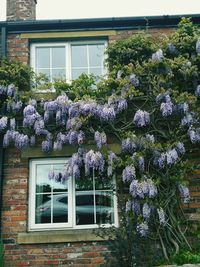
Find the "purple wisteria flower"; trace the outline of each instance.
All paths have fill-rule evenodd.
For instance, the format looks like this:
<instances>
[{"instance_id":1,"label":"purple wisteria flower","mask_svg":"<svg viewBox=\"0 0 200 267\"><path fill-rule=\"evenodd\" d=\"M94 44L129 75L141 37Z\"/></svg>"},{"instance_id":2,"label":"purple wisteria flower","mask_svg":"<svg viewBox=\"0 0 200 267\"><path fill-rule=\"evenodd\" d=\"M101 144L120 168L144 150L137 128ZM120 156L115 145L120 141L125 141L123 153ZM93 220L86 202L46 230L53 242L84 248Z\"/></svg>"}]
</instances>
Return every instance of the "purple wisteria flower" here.
<instances>
[{"instance_id":1,"label":"purple wisteria flower","mask_svg":"<svg viewBox=\"0 0 200 267\"><path fill-rule=\"evenodd\" d=\"M79 105L81 105L77 102L73 103L72 103L69 108L68 111L69 118L71 118L78 117L80 113L79 110Z\"/></svg>"},{"instance_id":2,"label":"purple wisteria flower","mask_svg":"<svg viewBox=\"0 0 200 267\"><path fill-rule=\"evenodd\" d=\"M135 141L130 138L128 138L123 140L122 141L122 150L124 153L128 153L132 154L135 150L136 152L136 144L133 142Z\"/></svg>"},{"instance_id":3,"label":"purple wisteria flower","mask_svg":"<svg viewBox=\"0 0 200 267\"><path fill-rule=\"evenodd\" d=\"M163 52L160 48L159 50L152 54L152 60L153 60L158 62L163 60L164 58Z\"/></svg>"},{"instance_id":4,"label":"purple wisteria flower","mask_svg":"<svg viewBox=\"0 0 200 267\"><path fill-rule=\"evenodd\" d=\"M145 166L144 157L140 156L138 159L138 166L140 171L143 172L144 172Z\"/></svg>"},{"instance_id":5,"label":"purple wisteria flower","mask_svg":"<svg viewBox=\"0 0 200 267\"><path fill-rule=\"evenodd\" d=\"M165 218L165 213L163 209L164 208L158 208L157 211L159 219L160 225L165 226L167 222Z\"/></svg>"},{"instance_id":6,"label":"purple wisteria flower","mask_svg":"<svg viewBox=\"0 0 200 267\"><path fill-rule=\"evenodd\" d=\"M105 146L107 142L107 138L105 132L101 132L101 133L98 131L96 131L94 135L94 138L98 149L101 149L104 144Z\"/></svg>"},{"instance_id":7,"label":"purple wisteria flower","mask_svg":"<svg viewBox=\"0 0 200 267\"><path fill-rule=\"evenodd\" d=\"M82 127L82 123L79 117L75 117L75 118L68 119L66 125L66 129L73 129L77 130L81 128Z\"/></svg>"},{"instance_id":8,"label":"purple wisteria flower","mask_svg":"<svg viewBox=\"0 0 200 267\"><path fill-rule=\"evenodd\" d=\"M182 142L178 142L176 145L176 148L175 148L177 152L179 155L183 155L185 152L185 147L183 143Z\"/></svg>"},{"instance_id":9,"label":"purple wisteria flower","mask_svg":"<svg viewBox=\"0 0 200 267\"><path fill-rule=\"evenodd\" d=\"M13 119L10 119L10 129L14 131L16 126L16 122L15 118L11 118Z\"/></svg>"},{"instance_id":10,"label":"purple wisteria flower","mask_svg":"<svg viewBox=\"0 0 200 267\"><path fill-rule=\"evenodd\" d=\"M150 217L151 213L151 207L148 203L144 203L142 210L142 214L144 219L148 221Z\"/></svg>"},{"instance_id":11,"label":"purple wisteria flower","mask_svg":"<svg viewBox=\"0 0 200 267\"><path fill-rule=\"evenodd\" d=\"M45 128L44 121L40 116L35 122L34 124L34 128L36 135L46 134Z\"/></svg>"},{"instance_id":12,"label":"purple wisteria flower","mask_svg":"<svg viewBox=\"0 0 200 267\"><path fill-rule=\"evenodd\" d=\"M154 159L154 165L160 168L161 169L163 169L165 167L166 155L165 153L160 153L158 152Z\"/></svg>"},{"instance_id":13,"label":"purple wisteria flower","mask_svg":"<svg viewBox=\"0 0 200 267\"><path fill-rule=\"evenodd\" d=\"M143 127L149 124L150 122L150 114L147 112L145 111L139 110L135 113L133 121L137 128L138 127Z\"/></svg>"},{"instance_id":14,"label":"purple wisteria flower","mask_svg":"<svg viewBox=\"0 0 200 267\"><path fill-rule=\"evenodd\" d=\"M13 111L13 112L17 113L20 112L23 106L23 105L22 101L15 101L17 102L13 101L11 105L11 107Z\"/></svg>"},{"instance_id":15,"label":"purple wisteria flower","mask_svg":"<svg viewBox=\"0 0 200 267\"><path fill-rule=\"evenodd\" d=\"M176 111L180 113L187 114L185 113L189 112L189 107L188 103L184 102L184 103L179 104L175 106Z\"/></svg>"},{"instance_id":16,"label":"purple wisteria flower","mask_svg":"<svg viewBox=\"0 0 200 267\"><path fill-rule=\"evenodd\" d=\"M168 150L166 153L166 160L167 164L171 166L172 165L176 163L178 159L178 154L176 150L177 149L170 149L172 150Z\"/></svg>"},{"instance_id":17,"label":"purple wisteria flower","mask_svg":"<svg viewBox=\"0 0 200 267\"><path fill-rule=\"evenodd\" d=\"M97 108L97 114L100 119L105 122L111 122L115 119L116 115L115 111L113 107L109 107L108 105L101 106L103 105L98 105Z\"/></svg>"},{"instance_id":18,"label":"purple wisteria flower","mask_svg":"<svg viewBox=\"0 0 200 267\"><path fill-rule=\"evenodd\" d=\"M52 140L46 140L42 142L42 151L48 153L46 152L50 152L52 149Z\"/></svg>"},{"instance_id":19,"label":"purple wisteria flower","mask_svg":"<svg viewBox=\"0 0 200 267\"><path fill-rule=\"evenodd\" d=\"M140 236L142 237L146 237L148 234L149 228L147 222L144 221L144 222L138 224L136 229Z\"/></svg>"},{"instance_id":20,"label":"purple wisteria flower","mask_svg":"<svg viewBox=\"0 0 200 267\"><path fill-rule=\"evenodd\" d=\"M56 139L57 141L62 143L63 144L67 144L68 142L68 138L67 134L62 134L64 133L59 132L57 135Z\"/></svg>"},{"instance_id":21,"label":"purple wisteria flower","mask_svg":"<svg viewBox=\"0 0 200 267\"><path fill-rule=\"evenodd\" d=\"M48 101L44 103L44 111L46 111L54 113L57 111L58 107L58 103L55 101Z\"/></svg>"},{"instance_id":22,"label":"purple wisteria flower","mask_svg":"<svg viewBox=\"0 0 200 267\"><path fill-rule=\"evenodd\" d=\"M131 185L130 183L129 191L131 195L135 198L138 197L142 199L143 199L145 195L144 194L143 188L143 184L137 180L132 180Z\"/></svg>"},{"instance_id":23,"label":"purple wisteria flower","mask_svg":"<svg viewBox=\"0 0 200 267\"><path fill-rule=\"evenodd\" d=\"M6 130L8 131L4 134L3 141L3 147L5 148L9 146L11 141L12 141L12 135L10 130Z\"/></svg>"},{"instance_id":24,"label":"purple wisteria flower","mask_svg":"<svg viewBox=\"0 0 200 267\"><path fill-rule=\"evenodd\" d=\"M146 140L153 144L154 142L155 144L155 139L154 135L146 134L145 136Z\"/></svg>"},{"instance_id":25,"label":"purple wisteria flower","mask_svg":"<svg viewBox=\"0 0 200 267\"><path fill-rule=\"evenodd\" d=\"M200 38L199 38L196 43L196 50L197 54L200 54Z\"/></svg>"},{"instance_id":26,"label":"purple wisteria flower","mask_svg":"<svg viewBox=\"0 0 200 267\"><path fill-rule=\"evenodd\" d=\"M178 184L178 188L182 199L183 199L183 203L188 203L190 200L190 195L188 187L186 187L186 186L182 184Z\"/></svg>"},{"instance_id":27,"label":"purple wisteria flower","mask_svg":"<svg viewBox=\"0 0 200 267\"><path fill-rule=\"evenodd\" d=\"M174 47L176 46L171 43L168 44L168 49L171 54L175 54L177 51L176 47Z\"/></svg>"},{"instance_id":28,"label":"purple wisteria flower","mask_svg":"<svg viewBox=\"0 0 200 267\"><path fill-rule=\"evenodd\" d=\"M126 99L121 97L120 99L119 97L117 104L117 108L116 113L119 113L127 109L128 105L127 100Z\"/></svg>"},{"instance_id":29,"label":"purple wisteria flower","mask_svg":"<svg viewBox=\"0 0 200 267\"><path fill-rule=\"evenodd\" d=\"M192 125L195 121L195 119L194 119L192 114L190 113L186 113L186 115L182 118L181 123L182 126L188 126Z\"/></svg>"},{"instance_id":30,"label":"purple wisteria flower","mask_svg":"<svg viewBox=\"0 0 200 267\"><path fill-rule=\"evenodd\" d=\"M78 144L81 145L84 143L85 139L85 135L83 131L81 131L83 130L79 131L77 138Z\"/></svg>"},{"instance_id":31,"label":"purple wisteria flower","mask_svg":"<svg viewBox=\"0 0 200 267\"><path fill-rule=\"evenodd\" d=\"M80 105L79 110L81 114L85 116L90 115L94 115L96 114L97 104L95 101L91 100L87 102L80 102Z\"/></svg>"},{"instance_id":32,"label":"purple wisteria flower","mask_svg":"<svg viewBox=\"0 0 200 267\"><path fill-rule=\"evenodd\" d=\"M21 134L17 132L15 134L15 138L13 138L14 143L15 141L15 145L18 149L23 150L21 149L26 149L28 147L29 143L29 139L27 135Z\"/></svg>"},{"instance_id":33,"label":"purple wisteria flower","mask_svg":"<svg viewBox=\"0 0 200 267\"><path fill-rule=\"evenodd\" d=\"M7 88L5 86L1 85L0 86L0 94L1 96L6 94L7 92Z\"/></svg>"},{"instance_id":34,"label":"purple wisteria flower","mask_svg":"<svg viewBox=\"0 0 200 267\"><path fill-rule=\"evenodd\" d=\"M11 85L8 85L7 90L7 96L12 97L16 94L16 89L14 85L13 84L9 84Z\"/></svg>"},{"instance_id":35,"label":"purple wisteria flower","mask_svg":"<svg viewBox=\"0 0 200 267\"><path fill-rule=\"evenodd\" d=\"M128 78L133 86L136 87L140 86L139 85L139 80L137 76L133 73L128 77Z\"/></svg>"},{"instance_id":36,"label":"purple wisteria flower","mask_svg":"<svg viewBox=\"0 0 200 267\"><path fill-rule=\"evenodd\" d=\"M56 141L55 141L53 145L53 150L56 151L61 151L62 149L62 142Z\"/></svg>"},{"instance_id":37,"label":"purple wisteria flower","mask_svg":"<svg viewBox=\"0 0 200 267\"><path fill-rule=\"evenodd\" d=\"M85 168L86 174L89 174L91 170L96 170L100 172L100 173L103 172L104 168L104 160L102 154L98 151L96 152L92 150L91 150L85 154L85 159L84 157L85 164Z\"/></svg>"},{"instance_id":38,"label":"purple wisteria flower","mask_svg":"<svg viewBox=\"0 0 200 267\"><path fill-rule=\"evenodd\" d=\"M68 140L69 144L74 145L78 143L78 132L76 131L71 130L70 132L69 130L68 136Z\"/></svg>"},{"instance_id":39,"label":"purple wisteria flower","mask_svg":"<svg viewBox=\"0 0 200 267\"><path fill-rule=\"evenodd\" d=\"M162 112L162 116L165 117L170 116L172 114L174 105L173 104L171 101L167 101L169 102L165 102L161 103L160 110Z\"/></svg>"},{"instance_id":40,"label":"purple wisteria flower","mask_svg":"<svg viewBox=\"0 0 200 267\"><path fill-rule=\"evenodd\" d=\"M7 127L8 122L8 118L5 116L1 118L0 121L0 131L2 131L6 129Z\"/></svg>"},{"instance_id":41,"label":"purple wisteria flower","mask_svg":"<svg viewBox=\"0 0 200 267\"><path fill-rule=\"evenodd\" d=\"M132 165L128 166L125 166L127 167L123 170L122 177L123 182L129 182L133 180L134 179L136 179L136 174L135 167Z\"/></svg>"},{"instance_id":42,"label":"purple wisteria flower","mask_svg":"<svg viewBox=\"0 0 200 267\"><path fill-rule=\"evenodd\" d=\"M108 177L112 176L113 174L113 164L114 162L117 158L116 154L111 151L108 151L108 166L107 173Z\"/></svg>"},{"instance_id":43,"label":"purple wisteria flower","mask_svg":"<svg viewBox=\"0 0 200 267\"><path fill-rule=\"evenodd\" d=\"M200 97L200 85L198 85L195 91L195 95L198 97Z\"/></svg>"},{"instance_id":44,"label":"purple wisteria flower","mask_svg":"<svg viewBox=\"0 0 200 267\"><path fill-rule=\"evenodd\" d=\"M195 129L191 128L188 130L188 134L192 143L196 143L200 142L200 128Z\"/></svg>"},{"instance_id":45,"label":"purple wisteria flower","mask_svg":"<svg viewBox=\"0 0 200 267\"><path fill-rule=\"evenodd\" d=\"M23 111L24 117L32 115L36 113L36 111L35 107L31 105L27 105L24 109Z\"/></svg>"},{"instance_id":46,"label":"purple wisteria flower","mask_svg":"<svg viewBox=\"0 0 200 267\"><path fill-rule=\"evenodd\" d=\"M141 213L140 202L138 200L134 199L133 201L132 199L132 211L133 211L135 215L140 215Z\"/></svg>"}]
</instances>

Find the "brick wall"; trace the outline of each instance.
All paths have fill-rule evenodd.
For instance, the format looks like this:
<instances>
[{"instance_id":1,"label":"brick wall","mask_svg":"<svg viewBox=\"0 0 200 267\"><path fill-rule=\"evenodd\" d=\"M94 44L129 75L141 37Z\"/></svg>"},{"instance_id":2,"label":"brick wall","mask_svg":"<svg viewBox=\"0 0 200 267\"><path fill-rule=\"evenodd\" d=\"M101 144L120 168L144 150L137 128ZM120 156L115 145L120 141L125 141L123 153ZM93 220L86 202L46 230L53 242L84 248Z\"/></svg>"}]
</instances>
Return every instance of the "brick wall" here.
<instances>
[{"instance_id":1,"label":"brick wall","mask_svg":"<svg viewBox=\"0 0 200 267\"><path fill-rule=\"evenodd\" d=\"M100 266L104 263L109 266L107 258L110 258L109 246L108 248L103 241L91 242L44 244L21 245L17 243L17 237L18 233L23 233L27 232L28 208L28 182L29 176L28 163L28 159L22 159L19 151L13 148L14 149L7 149L5 154L4 173L3 200L2 226L3 238L5 246L5 267L26 266L71 266L80 267L78 266L93 267Z\"/></svg>"},{"instance_id":2,"label":"brick wall","mask_svg":"<svg viewBox=\"0 0 200 267\"><path fill-rule=\"evenodd\" d=\"M23 40L20 36L20 34L10 34L8 35L7 44L7 48L8 58L12 60L17 60L25 64L29 64L29 40L25 38Z\"/></svg>"}]
</instances>

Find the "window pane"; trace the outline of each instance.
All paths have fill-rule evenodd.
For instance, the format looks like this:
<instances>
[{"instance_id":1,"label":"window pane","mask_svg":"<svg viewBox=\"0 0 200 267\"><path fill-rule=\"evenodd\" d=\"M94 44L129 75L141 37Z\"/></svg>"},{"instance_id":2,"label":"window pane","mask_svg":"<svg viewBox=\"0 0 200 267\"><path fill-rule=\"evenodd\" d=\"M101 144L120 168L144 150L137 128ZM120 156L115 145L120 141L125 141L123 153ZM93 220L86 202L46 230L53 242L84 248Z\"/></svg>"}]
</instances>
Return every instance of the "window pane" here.
<instances>
[{"instance_id":1,"label":"window pane","mask_svg":"<svg viewBox=\"0 0 200 267\"><path fill-rule=\"evenodd\" d=\"M95 76L99 76L103 75L102 70L102 68L90 68L90 74L93 74Z\"/></svg>"},{"instance_id":2,"label":"window pane","mask_svg":"<svg viewBox=\"0 0 200 267\"><path fill-rule=\"evenodd\" d=\"M88 69L83 68L81 69L72 69L72 80L77 79L80 75L84 73L87 74L88 74Z\"/></svg>"},{"instance_id":3,"label":"window pane","mask_svg":"<svg viewBox=\"0 0 200 267\"><path fill-rule=\"evenodd\" d=\"M103 66L104 54L104 45L89 45L89 64L91 67L102 66Z\"/></svg>"},{"instance_id":4,"label":"window pane","mask_svg":"<svg viewBox=\"0 0 200 267\"><path fill-rule=\"evenodd\" d=\"M68 183L66 180L65 183L62 183L61 180L59 182L59 175L61 179L61 177L62 171L63 173L65 167L64 164L54 164L53 163L52 168L54 171L57 176L58 174L58 179L57 179L58 181L57 182L53 180L52 182L51 180L54 194L56 192L67 192L68 188Z\"/></svg>"},{"instance_id":5,"label":"window pane","mask_svg":"<svg viewBox=\"0 0 200 267\"><path fill-rule=\"evenodd\" d=\"M81 225L94 224L94 200L93 191L89 192L82 192L78 191L80 192L76 192L76 223L77 225Z\"/></svg>"},{"instance_id":6,"label":"window pane","mask_svg":"<svg viewBox=\"0 0 200 267\"><path fill-rule=\"evenodd\" d=\"M50 82L50 69L37 69L37 75L42 74L43 74L47 77L44 78L47 78Z\"/></svg>"},{"instance_id":7,"label":"window pane","mask_svg":"<svg viewBox=\"0 0 200 267\"><path fill-rule=\"evenodd\" d=\"M67 194L54 194L53 199L53 223L69 222L68 221L68 199Z\"/></svg>"},{"instance_id":8,"label":"window pane","mask_svg":"<svg viewBox=\"0 0 200 267\"><path fill-rule=\"evenodd\" d=\"M100 191L102 192L96 192L96 220L97 224L113 224L114 222L114 209L113 196L113 192L106 192Z\"/></svg>"},{"instance_id":9,"label":"window pane","mask_svg":"<svg viewBox=\"0 0 200 267\"><path fill-rule=\"evenodd\" d=\"M36 195L36 219L35 217L36 224L41 223L51 223L51 195L47 194L39 194L41 195Z\"/></svg>"},{"instance_id":10,"label":"window pane","mask_svg":"<svg viewBox=\"0 0 200 267\"><path fill-rule=\"evenodd\" d=\"M36 68L50 68L50 48L44 47L38 47L40 48L36 48Z\"/></svg>"},{"instance_id":11,"label":"window pane","mask_svg":"<svg viewBox=\"0 0 200 267\"><path fill-rule=\"evenodd\" d=\"M37 165L36 170L36 193L42 193L51 192L51 183L48 177L48 173L49 173L51 169L51 165L43 164L39 165Z\"/></svg>"},{"instance_id":12,"label":"window pane","mask_svg":"<svg viewBox=\"0 0 200 267\"><path fill-rule=\"evenodd\" d=\"M66 78L65 73L65 69L53 69L52 72L52 78L55 79L60 79L65 80Z\"/></svg>"},{"instance_id":13,"label":"window pane","mask_svg":"<svg viewBox=\"0 0 200 267\"><path fill-rule=\"evenodd\" d=\"M65 58L66 60L65 51L65 47L52 47L52 68L65 68Z\"/></svg>"},{"instance_id":14,"label":"window pane","mask_svg":"<svg viewBox=\"0 0 200 267\"><path fill-rule=\"evenodd\" d=\"M72 53L71 57L72 55L72 67L86 67L88 66L87 59L87 46L85 45L73 45L71 48Z\"/></svg>"}]
</instances>

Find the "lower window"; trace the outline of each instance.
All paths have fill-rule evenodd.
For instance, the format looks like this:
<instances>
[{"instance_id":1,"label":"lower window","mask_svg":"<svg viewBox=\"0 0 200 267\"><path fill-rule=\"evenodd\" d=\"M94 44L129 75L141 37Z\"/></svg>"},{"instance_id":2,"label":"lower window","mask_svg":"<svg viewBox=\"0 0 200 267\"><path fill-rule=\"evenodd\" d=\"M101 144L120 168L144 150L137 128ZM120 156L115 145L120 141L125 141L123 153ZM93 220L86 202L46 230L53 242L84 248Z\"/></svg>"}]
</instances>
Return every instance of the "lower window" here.
<instances>
[{"instance_id":1,"label":"lower window","mask_svg":"<svg viewBox=\"0 0 200 267\"><path fill-rule=\"evenodd\" d=\"M29 230L37 230L71 228L94 228L100 225L113 225L117 226L117 203L114 191L115 183L109 179L101 179L95 176L76 179L71 178L64 183L50 179L48 176L51 171L54 171L59 181L59 173L62 173L67 163L66 159L39 159L30 161L30 181L29 214Z\"/></svg>"}]
</instances>

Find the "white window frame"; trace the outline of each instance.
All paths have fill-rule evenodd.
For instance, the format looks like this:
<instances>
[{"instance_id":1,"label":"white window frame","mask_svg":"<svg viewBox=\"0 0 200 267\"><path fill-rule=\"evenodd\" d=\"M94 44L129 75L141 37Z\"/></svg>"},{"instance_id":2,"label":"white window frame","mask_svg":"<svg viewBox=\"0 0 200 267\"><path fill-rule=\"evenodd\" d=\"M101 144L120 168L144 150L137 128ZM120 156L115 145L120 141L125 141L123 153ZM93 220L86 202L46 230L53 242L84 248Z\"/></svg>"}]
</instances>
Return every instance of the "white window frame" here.
<instances>
[{"instance_id":1,"label":"white window frame","mask_svg":"<svg viewBox=\"0 0 200 267\"><path fill-rule=\"evenodd\" d=\"M72 80L72 75L71 56L71 47L74 45L88 45L96 45L94 44L104 45L105 48L105 50L108 45L108 42L105 40L86 40L82 41L76 41L56 42L43 42L45 43L40 42L36 43L32 43L30 46L30 65L35 72L36 72L36 48L43 47L51 48L54 47L65 47L66 55L66 62L65 60L66 65L66 69L65 74L66 78L66 82L70 83ZM103 60L104 60L103 69L104 74L102 75L106 75L107 71L105 64L106 56L105 54ZM88 68L90 67L88 62Z\"/></svg>"},{"instance_id":2,"label":"white window frame","mask_svg":"<svg viewBox=\"0 0 200 267\"><path fill-rule=\"evenodd\" d=\"M67 164L69 157L68 159L64 158L49 158L47 159L34 159L30 160L29 165L29 180L30 178L29 185L29 203L28 210L29 208L28 217L28 231L59 230L88 229L92 229L100 227L98 226L109 227L113 226L118 227L118 219L117 198L115 193L113 191L114 224L100 224L76 225L76 210L75 195L76 197L75 190L75 180L71 178L68 181L68 222L64 223L44 223L38 224L35 223L36 201L36 169L37 165L46 164ZM111 191L111 189L106 190L102 189L103 190L94 190L94 195L96 191ZM94 209L96 207L94 204Z\"/></svg>"}]
</instances>

